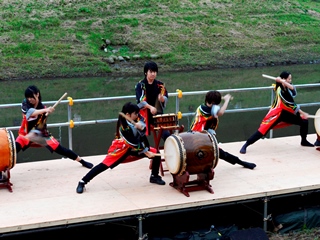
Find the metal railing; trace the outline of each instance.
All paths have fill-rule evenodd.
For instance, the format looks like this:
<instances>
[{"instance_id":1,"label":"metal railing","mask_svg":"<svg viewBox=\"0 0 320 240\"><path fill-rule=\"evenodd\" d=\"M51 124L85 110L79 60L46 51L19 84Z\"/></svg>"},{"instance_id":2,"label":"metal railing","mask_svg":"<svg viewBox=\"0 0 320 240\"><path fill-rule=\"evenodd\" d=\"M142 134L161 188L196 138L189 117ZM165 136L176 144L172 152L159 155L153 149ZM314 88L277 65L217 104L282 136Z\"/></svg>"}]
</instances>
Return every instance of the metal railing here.
<instances>
[{"instance_id":1,"label":"metal railing","mask_svg":"<svg viewBox=\"0 0 320 240\"><path fill-rule=\"evenodd\" d=\"M107 97L99 98L73 99L69 96L67 100L62 100L59 104L68 104L67 114L68 118L68 122L64 122L48 124L48 128L59 127L68 127L68 132L69 148L72 149L72 130L74 126L111 123L117 121L117 118L104 119L96 120L80 121L76 121L72 120L72 108L73 104L77 103L78 104L91 102L110 101L123 100L127 99L135 101L135 95L129 95L127 96ZM179 89L174 93L169 93L169 97L175 97L176 101L175 108L178 115L178 120L184 117L193 116L194 112L185 113L181 113L179 107L182 100L182 96L187 96L204 95L210 90L203 91L183 92ZM270 104L273 100L274 96L273 86L267 87L240 88L236 89L225 89L219 90L222 94L227 93L254 92L252 91L270 91ZM226 113L246 112L255 111L268 110L271 106L261 106L259 107L240 108L234 109L227 109ZM302 88L320 88L320 83L318 84L307 84L295 85L297 89ZM22 103L15 103L11 104L0 104L0 109L13 108L20 107ZM320 102L310 102L308 103L298 104L304 107L316 106L320 105ZM5 128L9 130L18 130L21 126L10 126ZM44 101L43 104L46 105L53 105L56 101ZM272 138L272 129L270 132L270 138Z\"/></svg>"}]
</instances>

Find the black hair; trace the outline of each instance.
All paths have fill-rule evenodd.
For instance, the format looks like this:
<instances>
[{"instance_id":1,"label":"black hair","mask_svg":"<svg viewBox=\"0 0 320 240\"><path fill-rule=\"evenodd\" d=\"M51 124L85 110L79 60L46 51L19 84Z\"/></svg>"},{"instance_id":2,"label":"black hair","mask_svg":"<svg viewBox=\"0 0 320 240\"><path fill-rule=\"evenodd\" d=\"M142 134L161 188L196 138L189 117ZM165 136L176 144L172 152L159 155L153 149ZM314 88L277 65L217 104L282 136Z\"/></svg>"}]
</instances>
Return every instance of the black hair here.
<instances>
[{"instance_id":1,"label":"black hair","mask_svg":"<svg viewBox=\"0 0 320 240\"><path fill-rule=\"evenodd\" d=\"M34 95L38 93L39 93L39 97L38 98L40 103L41 101L41 95L40 90L34 85L32 85L28 87L25 91L25 96L26 100L28 98L35 98Z\"/></svg>"},{"instance_id":2,"label":"black hair","mask_svg":"<svg viewBox=\"0 0 320 240\"><path fill-rule=\"evenodd\" d=\"M280 78L283 79L287 79L291 73L286 71L284 71L280 74Z\"/></svg>"},{"instance_id":3,"label":"black hair","mask_svg":"<svg viewBox=\"0 0 320 240\"><path fill-rule=\"evenodd\" d=\"M150 70L156 72L158 72L158 67L156 63L152 61L148 61L150 62L146 62L144 66L144 74L146 75L149 69Z\"/></svg>"},{"instance_id":4,"label":"black hair","mask_svg":"<svg viewBox=\"0 0 320 240\"><path fill-rule=\"evenodd\" d=\"M205 97L205 103L211 104L215 104L217 105L221 103L221 93L218 91L211 91L207 92L207 93Z\"/></svg>"},{"instance_id":5,"label":"black hair","mask_svg":"<svg viewBox=\"0 0 320 240\"><path fill-rule=\"evenodd\" d=\"M139 113L140 110L137 104L133 104L132 102L128 102L125 104L124 105L122 109L122 112L125 114L129 113L130 114L135 113L133 112L138 113Z\"/></svg>"},{"instance_id":6,"label":"black hair","mask_svg":"<svg viewBox=\"0 0 320 240\"><path fill-rule=\"evenodd\" d=\"M131 102L127 102L127 103L123 105L122 109L122 113L127 114L137 113L138 114L140 110L137 104L135 104ZM125 129L128 125L126 119L120 115L119 115L117 123L116 132L116 138L118 138L120 137L119 128L121 124Z\"/></svg>"}]
</instances>

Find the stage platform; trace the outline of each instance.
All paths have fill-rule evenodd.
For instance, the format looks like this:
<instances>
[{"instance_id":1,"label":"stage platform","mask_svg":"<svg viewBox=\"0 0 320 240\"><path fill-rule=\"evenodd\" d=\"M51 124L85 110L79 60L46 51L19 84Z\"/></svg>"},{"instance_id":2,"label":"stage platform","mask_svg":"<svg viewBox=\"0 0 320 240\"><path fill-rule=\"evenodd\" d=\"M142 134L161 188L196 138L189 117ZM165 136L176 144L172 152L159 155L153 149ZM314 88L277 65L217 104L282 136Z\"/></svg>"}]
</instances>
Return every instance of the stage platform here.
<instances>
[{"instance_id":1,"label":"stage platform","mask_svg":"<svg viewBox=\"0 0 320 240\"><path fill-rule=\"evenodd\" d=\"M242 160L256 163L257 167L253 170L246 169L238 165L232 165L220 159L216 168L214 179L210 181L214 194L210 193L206 190L192 191L189 198L168 184L174 180L169 172L165 172L163 179L168 183L162 186L149 183L149 160L145 158L134 162L122 164L111 170L109 169L96 177L88 184L83 194L76 194L77 182L89 171L78 163L67 159L62 159L25 163L18 163L11 170L12 193L4 188L0 189L1 202L0 206L0 234L11 233L18 233L22 231L43 228L53 228L59 226L103 220L113 220L124 217L134 216L180 210L196 207L215 205L253 199L320 189L319 171L320 167L320 152L314 147L300 147L300 136L293 136L270 139L261 139L247 149L247 154L240 154L239 151L244 142L220 143L219 145L222 149L240 157ZM95 164L100 163L106 155L88 156L83 158ZM315 142L316 134L312 134L307 137L310 142Z\"/></svg>"}]
</instances>

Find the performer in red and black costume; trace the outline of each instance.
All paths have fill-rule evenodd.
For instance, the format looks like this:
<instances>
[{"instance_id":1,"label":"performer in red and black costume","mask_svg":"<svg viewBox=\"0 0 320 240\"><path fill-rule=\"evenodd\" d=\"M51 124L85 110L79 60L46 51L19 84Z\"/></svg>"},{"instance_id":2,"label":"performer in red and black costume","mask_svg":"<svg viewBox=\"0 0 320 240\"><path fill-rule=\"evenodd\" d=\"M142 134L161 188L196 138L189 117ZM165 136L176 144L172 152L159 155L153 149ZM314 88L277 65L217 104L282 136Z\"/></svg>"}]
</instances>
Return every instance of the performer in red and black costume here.
<instances>
[{"instance_id":1,"label":"performer in red and black costume","mask_svg":"<svg viewBox=\"0 0 320 240\"><path fill-rule=\"evenodd\" d=\"M145 76L143 80L139 81L135 87L136 96L136 100L138 105L140 109L140 114L145 118L147 130L146 131L146 136L150 135L150 125L153 125L154 121L153 116L159 114L163 114L165 108L168 101L168 93L165 87L164 83L156 79L158 71L158 67L156 63L152 61L150 61L144 64L144 74ZM165 140L170 134L169 130L164 130L162 134L162 139Z\"/></svg>"},{"instance_id":2,"label":"performer in red and black costume","mask_svg":"<svg viewBox=\"0 0 320 240\"><path fill-rule=\"evenodd\" d=\"M267 114L262 121L259 128L245 143L240 150L240 153L245 154L248 146L251 145L264 136L272 129L276 129L276 128L294 124L295 125L300 125L301 146L311 147L315 146L307 141L308 127L308 116L309 114L301 110L299 105L294 102L294 97L296 96L297 92L295 87L292 83L292 76L290 72L283 71L280 76L276 78L276 84L274 85L275 97L271 108Z\"/></svg>"},{"instance_id":3,"label":"performer in red and black costume","mask_svg":"<svg viewBox=\"0 0 320 240\"><path fill-rule=\"evenodd\" d=\"M56 140L48 130L46 122L47 120L47 114L52 113L55 109L52 107L47 107L42 104L42 99L40 91L36 86L33 85L28 87L25 91L25 99L23 100L21 108L23 117L21 126L18 133L19 135L16 140L16 148L17 154L21 149L24 151L30 147L33 142L28 138L29 133L33 133L43 140L45 143L46 148L61 155L71 159L80 162L84 167L91 168L93 167L93 164L84 160L79 156L71 150L64 147Z\"/></svg>"},{"instance_id":4,"label":"performer in red and black costume","mask_svg":"<svg viewBox=\"0 0 320 240\"><path fill-rule=\"evenodd\" d=\"M205 97L205 103L200 105L197 109L194 117L191 124L190 129L192 131L198 131L200 132L204 130L208 131L211 135L216 135L215 131L218 127L219 119L218 117L223 115L225 111L232 96L228 94L223 97L224 101L223 105L220 107L219 105L221 102L222 97L220 91L208 91ZM237 164L249 169L254 169L256 166L256 164L240 160L237 156L235 156L223 150L219 146L219 158L224 160L229 163L234 165Z\"/></svg>"},{"instance_id":5,"label":"performer in red and black costume","mask_svg":"<svg viewBox=\"0 0 320 240\"><path fill-rule=\"evenodd\" d=\"M108 153L104 160L93 168L80 180L76 189L76 193L82 193L86 184L96 176L109 168L113 168L126 161L134 161L146 157L153 158L153 162L150 179L150 183L155 183L161 185L165 185L165 183L159 175L159 169L161 161L161 156L155 156L157 150L149 146L148 140L145 134L146 130L146 127L144 119L139 113L139 107L135 104L128 102L123 106L122 111L126 116L126 118L120 115L117 122L116 136L108 150Z\"/></svg>"}]
</instances>

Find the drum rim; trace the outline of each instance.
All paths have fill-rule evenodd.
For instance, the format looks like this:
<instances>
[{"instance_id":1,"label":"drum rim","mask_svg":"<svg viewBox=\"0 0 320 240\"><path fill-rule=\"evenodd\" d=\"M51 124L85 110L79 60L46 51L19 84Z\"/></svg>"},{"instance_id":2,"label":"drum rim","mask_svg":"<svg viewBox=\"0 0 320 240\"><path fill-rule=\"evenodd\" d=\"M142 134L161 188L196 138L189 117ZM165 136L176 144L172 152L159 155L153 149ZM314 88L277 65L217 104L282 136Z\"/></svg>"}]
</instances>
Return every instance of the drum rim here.
<instances>
[{"instance_id":1,"label":"drum rim","mask_svg":"<svg viewBox=\"0 0 320 240\"><path fill-rule=\"evenodd\" d=\"M174 175L178 174L179 176L183 174L186 169L186 151L184 145L183 139L177 135L176 134L173 134L167 138L173 138L179 149L179 168L175 171L171 172L170 170L170 173ZM167 143L168 145L167 139L165 143L165 144ZM165 150L165 145L164 148ZM166 158L165 159L166 161Z\"/></svg>"},{"instance_id":2,"label":"drum rim","mask_svg":"<svg viewBox=\"0 0 320 240\"><path fill-rule=\"evenodd\" d=\"M15 138L11 130L9 130L5 129L7 133L8 143L9 141L10 157L10 164L9 169L11 169L15 166L16 162L17 155L16 152Z\"/></svg>"},{"instance_id":3,"label":"drum rim","mask_svg":"<svg viewBox=\"0 0 320 240\"><path fill-rule=\"evenodd\" d=\"M217 166L219 159L219 151L218 142L215 136L208 131L205 130L201 132L206 132L208 135L212 143L213 148L216 156L214 160L213 159L213 164L212 169L213 169Z\"/></svg>"},{"instance_id":4,"label":"drum rim","mask_svg":"<svg viewBox=\"0 0 320 240\"><path fill-rule=\"evenodd\" d=\"M173 116L177 117L177 114L175 113L170 113L166 114L161 114L153 115L153 118L155 118L167 116Z\"/></svg>"}]
</instances>

